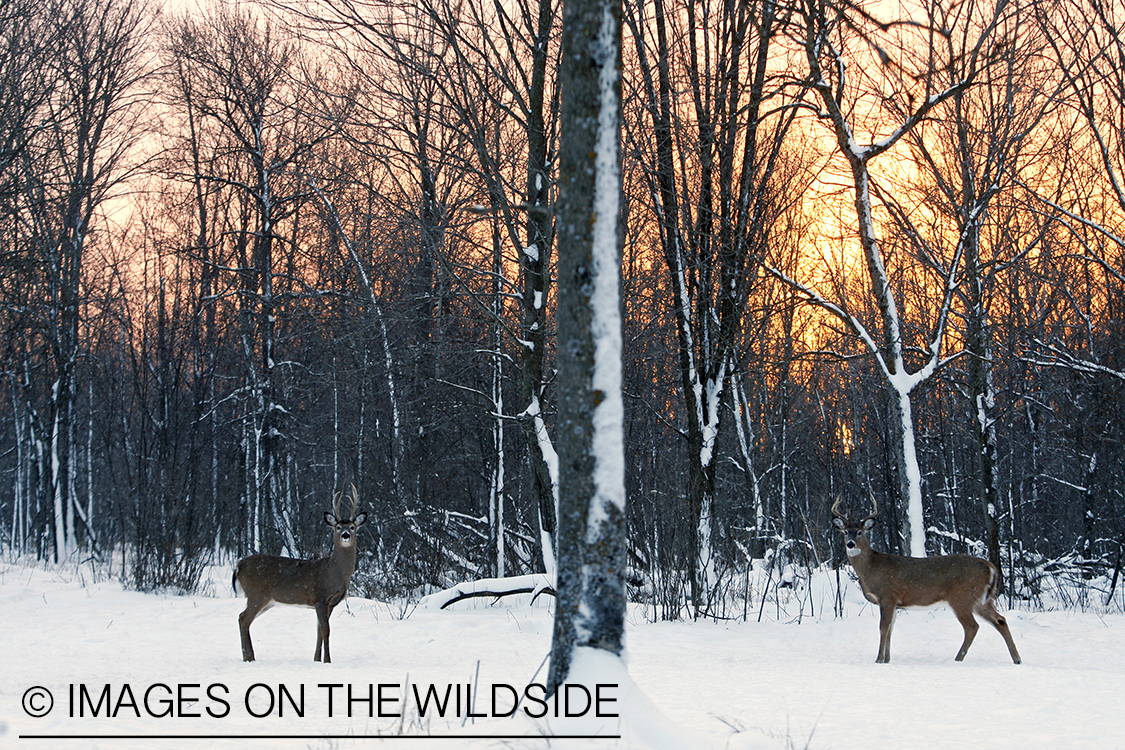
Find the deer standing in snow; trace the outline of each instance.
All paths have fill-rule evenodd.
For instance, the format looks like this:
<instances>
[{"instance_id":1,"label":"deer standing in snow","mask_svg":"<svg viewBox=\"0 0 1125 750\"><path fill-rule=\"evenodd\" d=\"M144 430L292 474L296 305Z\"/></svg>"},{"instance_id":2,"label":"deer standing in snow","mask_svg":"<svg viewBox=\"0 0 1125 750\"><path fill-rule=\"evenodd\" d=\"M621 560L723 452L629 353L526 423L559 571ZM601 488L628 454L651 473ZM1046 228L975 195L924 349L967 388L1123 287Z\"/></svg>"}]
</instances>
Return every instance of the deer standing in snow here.
<instances>
[{"instance_id":1,"label":"deer standing in snow","mask_svg":"<svg viewBox=\"0 0 1125 750\"><path fill-rule=\"evenodd\" d=\"M329 638L329 618L334 608L346 596L350 580L356 565L356 533L366 520L366 513L355 514L359 498L353 485L351 491L351 512L349 518L340 518L340 493L334 498L333 511L324 513L325 522L334 530L334 548L328 557L310 560L301 560L280 556L258 554L242 559L235 568L231 583L236 592L242 591L248 599L246 608L239 616L243 661L254 661L255 657L249 629L256 616L278 603L316 608L318 620L318 635L314 660L330 663Z\"/></svg>"},{"instance_id":2,"label":"deer standing in snow","mask_svg":"<svg viewBox=\"0 0 1125 750\"><path fill-rule=\"evenodd\" d=\"M873 513L854 522L841 513L839 498L832 507L833 525L844 534L847 554L866 598L880 608L880 642L877 663L889 663L891 634L897 607L928 606L944 601L950 606L964 629L964 641L956 656L957 661L963 660L979 629L974 613L980 615L994 626L1004 638L1014 663L1019 664L1021 660L1005 619L994 607L1000 584L999 572L988 560L961 554L919 558L877 552L871 548L869 533L875 522L877 507L872 496Z\"/></svg>"}]
</instances>

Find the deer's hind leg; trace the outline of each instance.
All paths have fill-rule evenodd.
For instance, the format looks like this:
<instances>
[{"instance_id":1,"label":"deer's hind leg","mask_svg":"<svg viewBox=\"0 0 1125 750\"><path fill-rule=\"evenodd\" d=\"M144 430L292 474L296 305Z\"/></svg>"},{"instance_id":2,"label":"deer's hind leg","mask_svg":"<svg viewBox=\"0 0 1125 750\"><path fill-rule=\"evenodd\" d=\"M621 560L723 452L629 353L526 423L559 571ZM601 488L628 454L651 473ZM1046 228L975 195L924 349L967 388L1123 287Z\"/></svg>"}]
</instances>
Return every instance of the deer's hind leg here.
<instances>
[{"instance_id":1,"label":"deer's hind leg","mask_svg":"<svg viewBox=\"0 0 1125 750\"><path fill-rule=\"evenodd\" d=\"M256 660L250 634L250 626L257 616L271 606L272 602L268 599L249 597L245 610L238 616L243 656L244 661L250 662Z\"/></svg>"},{"instance_id":2,"label":"deer's hind leg","mask_svg":"<svg viewBox=\"0 0 1125 750\"><path fill-rule=\"evenodd\" d=\"M973 608L969 607L959 607L953 610L957 618L961 624L964 630L964 640L955 658L956 661L962 661L975 638L976 635L979 630L979 625L973 614Z\"/></svg>"},{"instance_id":3,"label":"deer's hind leg","mask_svg":"<svg viewBox=\"0 0 1125 750\"><path fill-rule=\"evenodd\" d=\"M1011 634L1005 617L996 610L993 601L989 599L976 608L976 612L989 622L997 629L1004 639L1006 643L1012 659L1015 664L1020 664L1022 661Z\"/></svg>"}]
</instances>

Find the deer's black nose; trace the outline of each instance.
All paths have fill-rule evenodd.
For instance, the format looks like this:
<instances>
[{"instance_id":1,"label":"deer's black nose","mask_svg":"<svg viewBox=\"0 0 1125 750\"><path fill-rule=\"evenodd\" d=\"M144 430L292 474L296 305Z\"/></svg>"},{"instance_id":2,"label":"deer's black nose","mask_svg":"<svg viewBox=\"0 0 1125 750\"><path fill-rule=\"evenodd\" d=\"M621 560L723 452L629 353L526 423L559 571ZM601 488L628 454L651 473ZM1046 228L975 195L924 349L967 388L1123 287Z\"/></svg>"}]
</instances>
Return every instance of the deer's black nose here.
<instances>
[{"instance_id":1,"label":"deer's black nose","mask_svg":"<svg viewBox=\"0 0 1125 750\"><path fill-rule=\"evenodd\" d=\"M854 548L856 545L854 541L855 540L848 540L846 544L847 548Z\"/></svg>"}]
</instances>

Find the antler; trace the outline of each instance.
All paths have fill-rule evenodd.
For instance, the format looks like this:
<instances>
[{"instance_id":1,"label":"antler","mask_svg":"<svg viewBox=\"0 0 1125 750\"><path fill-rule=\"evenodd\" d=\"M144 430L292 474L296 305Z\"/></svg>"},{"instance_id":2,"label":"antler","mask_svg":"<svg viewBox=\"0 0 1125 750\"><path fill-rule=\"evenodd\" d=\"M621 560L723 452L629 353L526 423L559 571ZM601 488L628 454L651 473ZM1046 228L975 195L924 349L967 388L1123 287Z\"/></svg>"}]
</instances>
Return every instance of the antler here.
<instances>
[{"instance_id":1,"label":"antler","mask_svg":"<svg viewBox=\"0 0 1125 750\"><path fill-rule=\"evenodd\" d=\"M839 518L845 519L846 517L840 512L841 498L837 497L831 509L832 514Z\"/></svg>"},{"instance_id":2,"label":"antler","mask_svg":"<svg viewBox=\"0 0 1125 750\"><path fill-rule=\"evenodd\" d=\"M350 518L355 519L358 505L358 493L354 484L350 484L351 496L351 511Z\"/></svg>"},{"instance_id":3,"label":"antler","mask_svg":"<svg viewBox=\"0 0 1125 750\"><path fill-rule=\"evenodd\" d=\"M834 516L846 520L847 518L845 514L841 512L841 498L837 497L831 508L831 511ZM867 516L865 520L877 517L878 513L877 503L873 494L869 490L869 496L872 502L872 513Z\"/></svg>"}]
</instances>

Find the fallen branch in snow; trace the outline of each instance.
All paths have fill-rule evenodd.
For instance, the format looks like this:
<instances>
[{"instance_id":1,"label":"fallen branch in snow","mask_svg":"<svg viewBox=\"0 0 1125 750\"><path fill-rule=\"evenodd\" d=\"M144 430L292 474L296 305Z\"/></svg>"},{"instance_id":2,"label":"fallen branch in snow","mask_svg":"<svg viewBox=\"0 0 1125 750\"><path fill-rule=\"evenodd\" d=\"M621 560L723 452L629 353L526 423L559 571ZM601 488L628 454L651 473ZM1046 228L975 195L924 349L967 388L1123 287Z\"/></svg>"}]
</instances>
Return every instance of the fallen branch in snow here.
<instances>
[{"instance_id":1,"label":"fallen branch in snow","mask_svg":"<svg viewBox=\"0 0 1125 750\"><path fill-rule=\"evenodd\" d=\"M445 609L453 604L467 599L492 596L498 599L505 596L533 593L531 601L532 605L541 594L556 596L554 578L542 573L521 576L483 579L465 582L439 592L423 597L418 605L420 609L428 610Z\"/></svg>"}]
</instances>

